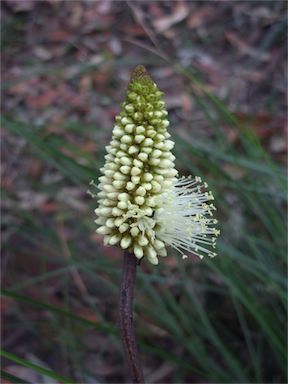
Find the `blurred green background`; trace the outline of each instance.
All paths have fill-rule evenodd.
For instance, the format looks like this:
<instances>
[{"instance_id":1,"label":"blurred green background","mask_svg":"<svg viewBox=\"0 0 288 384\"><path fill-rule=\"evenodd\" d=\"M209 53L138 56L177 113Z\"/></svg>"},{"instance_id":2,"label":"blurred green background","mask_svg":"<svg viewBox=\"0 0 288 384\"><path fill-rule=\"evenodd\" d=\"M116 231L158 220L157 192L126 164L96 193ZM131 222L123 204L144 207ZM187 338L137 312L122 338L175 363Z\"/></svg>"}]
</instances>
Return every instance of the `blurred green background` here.
<instances>
[{"instance_id":1,"label":"blurred green background","mask_svg":"<svg viewBox=\"0 0 288 384\"><path fill-rule=\"evenodd\" d=\"M97 203L86 193L90 179L96 180L104 160L104 147L110 139L115 117L124 98L131 71L137 64L144 64L165 96L179 174L203 176L213 191L221 233L218 243L218 257L201 261L192 256L184 261L171 250L158 268L143 262L138 271L135 305L135 326L146 379L150 383L248 383L286 383L286 263L286 191L285 164L287 155L285 86L287 11L286 1L134 1L64 1L2 0L2 14L2 273L2 365L3 383L21 382L36 383L119 383L128 381L117 324L117 305L121 268L121 252L115 247L103 247L102 238L95 233L94 213Z\"/></svg>"}]
</instances>

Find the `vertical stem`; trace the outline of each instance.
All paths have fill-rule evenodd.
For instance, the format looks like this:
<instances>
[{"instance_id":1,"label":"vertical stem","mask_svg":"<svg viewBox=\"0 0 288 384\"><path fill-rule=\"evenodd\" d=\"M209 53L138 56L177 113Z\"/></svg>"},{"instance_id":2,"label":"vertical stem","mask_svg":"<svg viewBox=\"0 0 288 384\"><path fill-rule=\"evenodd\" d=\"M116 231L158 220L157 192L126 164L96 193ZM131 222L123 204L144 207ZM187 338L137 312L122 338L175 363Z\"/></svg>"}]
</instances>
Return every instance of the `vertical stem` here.
<instances>
[{"instance_id":1,"label":"vertical stem","mask_svg":"<svg viewBox=\"0 0 288 384\"><path fill-rule=\"evenodd\" d=\"M137 259L134 255L124 251L123 264L122 277L120 290L119 309L121 334L123 345L131 377L133 383L144 383L144 378L141 364L137 348L133 324L133 303L135 279L136 275Z\"/></svg>"}]
</instances>

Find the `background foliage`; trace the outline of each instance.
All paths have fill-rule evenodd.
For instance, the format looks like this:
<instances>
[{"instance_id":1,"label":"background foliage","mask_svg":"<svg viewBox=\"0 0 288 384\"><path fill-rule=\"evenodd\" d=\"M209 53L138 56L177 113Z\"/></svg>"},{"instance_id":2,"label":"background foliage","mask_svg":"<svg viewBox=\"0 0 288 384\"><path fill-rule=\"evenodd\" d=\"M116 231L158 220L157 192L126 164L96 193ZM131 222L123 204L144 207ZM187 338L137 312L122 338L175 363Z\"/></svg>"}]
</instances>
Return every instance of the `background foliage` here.
<instances>
[{"instance_id":1,"label":"background foliage","mask_svg":"<svg viewBox=\"0 0 288 384\"><path fill-rule=\"evenodd\" d=\"M109 142L115 114L119 112L131 70L137 64L145 64L165 95L180 173L203 176L213 191L222 232L218 245L218 258L200 261L193 256L184 262L172 253L156 268L144 262L138 272L135 311L135 323L147 382L258 382L286 382L286 214L286 185L284 167L286 156L285 131L285 59L286 3L282 1L220 2L216 1L168 2L56 1L2 0L2 157L2 268L3 272L2 309L4 323L3 348L3 381L8 382L126 382L127 378L117 326L117 304L122 254L115 248L103 248L101 236L95 234L94 211L97 204L86 193L90 179L96 179L103 163L104 147Z\"/></svg>"}]
</instances>

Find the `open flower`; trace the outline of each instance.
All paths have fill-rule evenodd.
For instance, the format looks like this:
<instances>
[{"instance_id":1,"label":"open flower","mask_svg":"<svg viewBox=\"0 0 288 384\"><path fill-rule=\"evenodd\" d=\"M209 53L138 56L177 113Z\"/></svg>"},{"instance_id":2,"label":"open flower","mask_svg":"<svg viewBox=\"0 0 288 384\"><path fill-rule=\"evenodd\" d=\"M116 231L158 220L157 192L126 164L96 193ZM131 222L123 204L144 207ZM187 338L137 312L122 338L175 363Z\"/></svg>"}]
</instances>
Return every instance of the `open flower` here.
<instances>
[{"instance_id":1,"label":"open flower","mask_svg":"<svg viewBox=\"0 0 288 384\"><path fill-rule=\"evenodd\" d=\"M119 244L122 249L127 249L135 254L137 258L147 257L152 264L158 264L158 256L167 256L166 246L172 246L181 253L184 259L187 251L202 257L206 255L212 257L217 254L213 251L219 231L213 226L218 222L213 217L212 213L215 208L211 202L213 198L212 193L206 191L207 184L202 182L200 178L177 178L178 174L174 164L175 157L171 151L174 145L167 130L169 123L162 95L157 86L150 77L143 66L137 66L133 72L128 88L126 101L122 105L122 111L116 118L116 122L112 134L112 141L106 148L105 164L101 171L103 175L99 179L98 191L99 206L95 211L97 218L96 223L100 225L96 232L105 236L104 241L106 245L114 245Z\"/></svg>"}]
</instances>

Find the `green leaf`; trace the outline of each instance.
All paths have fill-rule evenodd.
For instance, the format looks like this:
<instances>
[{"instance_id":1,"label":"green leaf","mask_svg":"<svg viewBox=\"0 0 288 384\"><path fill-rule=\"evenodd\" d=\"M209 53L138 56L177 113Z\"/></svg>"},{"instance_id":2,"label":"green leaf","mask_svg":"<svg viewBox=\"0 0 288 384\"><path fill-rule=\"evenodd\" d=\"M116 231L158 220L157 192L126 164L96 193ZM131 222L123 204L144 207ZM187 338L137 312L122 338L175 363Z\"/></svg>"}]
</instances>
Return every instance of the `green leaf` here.
<instances>
[{"instance_id":1,"label":"green leaf","mask_svg":"<svg viewBox=\"0 0 288 384\"><path fill-rule=\"evenodd\" d=\"M16 375L13 375L2 370L1 371L1 377L7 380L8 380L13 383L25 384L29 384L28 382L15 376Z\"/></svg>"},{"instance_id":2,"label":"green leaf","mask_svg":"<svg viewBox=\"0 0 288 384\"><path fill-rule=\"evenodd\" d=\"M1 356L10 360L18 364L27 368L30 368L35 371L42 375L49 377L61 382L62 383L73 383L73 380L69 379L66 378L60 375L49 369L47 369L43 367L24 359L6 351L2 350L1 349L0 354Z\"/></svg>"},{"instance_id":3,"label":"green leaf","mask_svg":"<svg viewBox=\"0 0 288 384\"><path fill-rule=\"evenodd\" d=\"M13 298L21 302L30 304L39 308L49 310L61 316L67 317L71 319L79 322L87 326L92 327L99 331L114 335L116 332L115 328L109 325L99 324L92 321L86 319L73 313L61 308L56 307L49 304L45 303L39 301L23 295L13 292L3 289L5 290L1 290L1 294L5 296Z\"/></svg>"}]
</instances>

